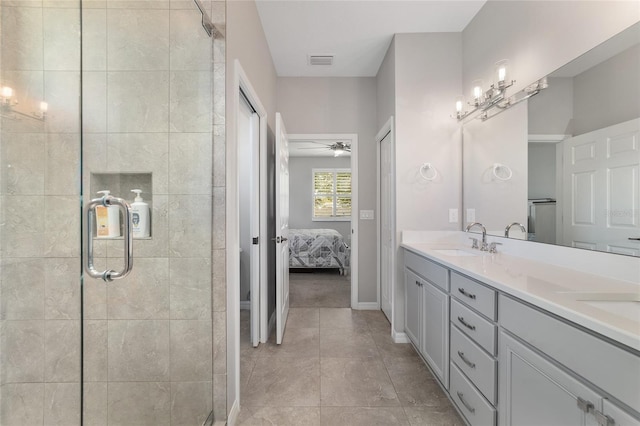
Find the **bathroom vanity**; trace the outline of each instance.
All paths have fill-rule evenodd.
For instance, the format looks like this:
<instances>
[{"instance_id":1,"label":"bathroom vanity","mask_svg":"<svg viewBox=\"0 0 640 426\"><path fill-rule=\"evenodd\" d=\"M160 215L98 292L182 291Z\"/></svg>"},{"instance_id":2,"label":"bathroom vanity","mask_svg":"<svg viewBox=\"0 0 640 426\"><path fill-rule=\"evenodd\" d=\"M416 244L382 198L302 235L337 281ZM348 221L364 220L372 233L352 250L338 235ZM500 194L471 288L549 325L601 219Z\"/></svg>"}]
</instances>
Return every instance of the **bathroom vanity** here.
<instances>
[{"instance_id":1,"label":"bathroom vanity","mask_svg":"<svg viewBox=\"0 0 640 426\"><path fill-rule=\"evenodd\" d=\"M405 331L410 340L439 381L465 420L472 425L640 425L640 304L638 300L640 286L628 281L611 279L505 253L492 254L464 247L460 244L404 242Z\"/></svg>"}]
</instances>

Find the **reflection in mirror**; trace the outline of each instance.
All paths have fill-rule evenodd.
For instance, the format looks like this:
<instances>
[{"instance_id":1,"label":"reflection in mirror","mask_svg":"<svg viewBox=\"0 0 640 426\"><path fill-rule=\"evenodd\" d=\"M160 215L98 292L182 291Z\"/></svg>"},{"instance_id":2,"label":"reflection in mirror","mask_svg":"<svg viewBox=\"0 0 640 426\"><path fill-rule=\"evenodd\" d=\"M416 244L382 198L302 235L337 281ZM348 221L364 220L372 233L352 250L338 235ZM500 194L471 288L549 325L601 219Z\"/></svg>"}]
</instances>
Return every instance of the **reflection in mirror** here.
<instances>
[{"instance_id":1,"label":"reflection in mirror","mask_svg":"<svg viewBox=\"0 0 640 426\"><path fill-rule=\"evenodd\" d=\"M475 219L485 224L490 234L502 236L506 225L515 221L527 225L527 235L513 229L511 237L524 238L534 241L629 255L640 256L640 24L636 24L549 75L548 88L529 100L527 105L483 123L476 120L466 125L464 131L464 207L475 211ZM497 161L513 169L513 176L509 181L485 180L486 169Z\"/></svg>"}]
</instances>

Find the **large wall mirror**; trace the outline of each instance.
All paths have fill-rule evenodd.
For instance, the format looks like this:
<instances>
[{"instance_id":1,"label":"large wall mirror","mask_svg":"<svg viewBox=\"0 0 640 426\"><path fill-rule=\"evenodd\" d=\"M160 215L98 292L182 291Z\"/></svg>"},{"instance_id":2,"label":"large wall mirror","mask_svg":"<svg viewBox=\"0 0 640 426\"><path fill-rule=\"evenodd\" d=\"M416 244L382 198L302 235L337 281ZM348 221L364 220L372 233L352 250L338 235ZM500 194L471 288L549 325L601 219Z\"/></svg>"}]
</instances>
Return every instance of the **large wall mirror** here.
<instances>
[{"instance_id":1,"label":"large wall mirror","mask_svg":"<svg viewBox=\"0 0 640 426\"><path fill-rule=\"evenodd\" d=\"M640 257L640 22L629 28L547 76L548 87L529 99L486 121L472 120L464 124L463 187L463 202L466 222L479 221L485 225L489 234L504 237L507 225L516 222L525 226L527 232L522 232L518 226L512 227L510 237L533 241Z\"/></svg>"}]
</instances>

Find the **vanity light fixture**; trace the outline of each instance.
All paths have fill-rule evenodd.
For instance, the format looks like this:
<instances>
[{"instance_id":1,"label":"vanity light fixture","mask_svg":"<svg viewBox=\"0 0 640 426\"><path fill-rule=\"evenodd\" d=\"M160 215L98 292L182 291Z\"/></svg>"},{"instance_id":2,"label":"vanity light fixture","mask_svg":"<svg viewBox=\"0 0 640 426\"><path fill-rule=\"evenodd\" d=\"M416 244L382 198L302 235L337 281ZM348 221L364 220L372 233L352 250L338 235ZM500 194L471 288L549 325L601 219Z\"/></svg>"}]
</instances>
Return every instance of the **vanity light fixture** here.
<instances>
[{"instance_id":1,"label":"vanity light fixture","mask_svg":"<svg viewBox=\"0 0 640 426\"><path fill-rule=\"evenodd\" d=\"M483 85L482 80L474 80L472 84L472 101L467 104L474 108L468 111L464 111L464 98L459 96L456 100L456 117L459 121L478 111L482 112L480 118L484 119L488 118L487 111L502 102L503 104L506 100L506 89L512 86L516 80L509 80L509 60L500 60L495 65L495 81L487 90L483 90Z\"/></svg>"},{"instance_id":2,"label":"vanity light fixture","mask_svg":"<svg viewBox=\"0 0 640 426\"><path fill-rule=\"evenodd\" d=\"M39 111L28 114L22 112L15 109L18 103L14 96L14 90L8 86L3 86L0 90L0 110L2 118L7 118L15 120L19 119L17 115L41 121L45 121L48 108L48 103L42 100L39 105Z\"/></svg>"}]
</instances>

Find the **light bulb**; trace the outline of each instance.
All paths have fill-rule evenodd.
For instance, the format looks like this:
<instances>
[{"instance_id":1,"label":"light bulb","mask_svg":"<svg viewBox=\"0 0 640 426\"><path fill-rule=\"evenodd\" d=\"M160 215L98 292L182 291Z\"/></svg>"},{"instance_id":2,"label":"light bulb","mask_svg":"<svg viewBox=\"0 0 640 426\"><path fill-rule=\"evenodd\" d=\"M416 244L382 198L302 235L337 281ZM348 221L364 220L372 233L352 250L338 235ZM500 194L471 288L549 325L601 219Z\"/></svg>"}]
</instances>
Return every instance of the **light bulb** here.
<instances>
[{"instance_id":1,"label":"light bulb","mask_svg":"<svg viewBox=\"0 0 640 426\"><path fill-rule=\"evenodd\" d=\"M47 112L48 110L48 103L44 101L40 102L40 108L41 112Z\"/></svg>"},{"instance_id":2,"label":"light bulb","mask_svg":"<svg viewBox=\"0 0 640 426\"><path fill-rule=\"evenodd\" d=\"M472 82L472 95L476 105L482 102L483 93L483 89L482 88L483 84L482 80L476 80Z\"/></svg>"},{"instance_id":3,"label":"light bulb","mask_svg":"<svg viewBox=\"0 0 640 426\"><path fill-rule=\"evenodd\" d=\"M456 101L456 111L458 112L462 112L463 104L461 100L457 100L459 101Z\"/></svg>"},{"instance_id":4,"label":"light bulb","mask_svg":"<svg viewBox=\"0 0 640 426\"><path fill-rule=\"evenodd\" d=\"M1 88L1 94L3 98L11 98L13 95L13 90L11 87L5 86Z\"/></svg>"},{"instance_id":5,"label":"light bulb","mask_svg":"<svg viewBox=\"0 0 640 426\"><path fill-rule=\"evenodd\" d=\"M495 66L496 74L497 81L496 82L498 87L502 87L507 84L507 79L509 66L509 62L507 59L496 62Z\"/></svg>"}]
</instances>

